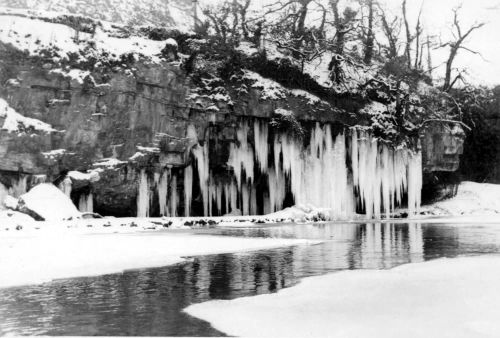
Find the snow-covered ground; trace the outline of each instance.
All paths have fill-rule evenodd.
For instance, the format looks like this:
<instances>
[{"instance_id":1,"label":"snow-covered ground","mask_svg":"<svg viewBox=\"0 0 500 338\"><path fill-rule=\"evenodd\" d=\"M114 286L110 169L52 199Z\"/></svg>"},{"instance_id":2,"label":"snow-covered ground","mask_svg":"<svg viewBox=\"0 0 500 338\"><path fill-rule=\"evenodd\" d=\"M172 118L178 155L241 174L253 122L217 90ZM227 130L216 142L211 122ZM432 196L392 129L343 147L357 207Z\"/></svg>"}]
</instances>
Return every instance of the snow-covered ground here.
<instances>
[{"instance_id":1,"label":"snow-covered ground","mask_svg":"<svg viewBox=\"0 0 500 338\"><path fill-rule=\"evenodd\" d=\"M427 337L500 337L500 322L497 317L500 312L500 294L497 289L500 282L500 255L451 259L441 259L423 263L404 265L391 270L360 270L339 272L305 279L297 286L281 290L277 293L229 300L217 300L190 306L185 311L189 314L210 322L217 329L233 336L272 337Z\"/></svg>"},{"instance_id":2,"label":"snow-covered ground","mask_svg":"<svg viewBox=\"0 0 500 338\"><path fill-rule=\"evenodd\" d=\"M81 32L77 32L72 28L67 25L55 23L13 15L0 15L0 41L4 43L11 44L19 50L26 50L32 55L38 55L44 50L56 48L59 56L63 57L67 57L69 53L79 53L85 48L86 44L93 44L95 50L100 52L104 51L108 53L110 58L118 59L120 55L130 53L138 54L150 57L154 62L159 60L154 56L159 54L166 42L161 41L155 41L136 36L131 36L127 38L118 38L113 36L99 27L96 28L95 34Z\"/></svg>"},{"instance_id":3,"label":"snow-covered ground","mask_svg":"<svg viewBox=\"0 0 500 338\"><path fill-rule=\"evenodd\" d=\"M166 266L184 261L183 257L208 254L227 253L257 250L284 246L304 244L314 244L312 241L300 240L197 235L184 231L170 231L149 233L95 234L86 235L56 231L34 234L19 235L19 232L2 234L0 238L0 287L42 283L55 279L118 273L124 270L141 268Z\"/></svg>"},{"instance_id":4,"label":"snow-covered ground","mask_svg":"<svg viewBox=\"0 0 500 338\"><path fill-rule=\"evenodd\" d=\"M496 215L500 216L500 185L496 184L479 183L464 181L459 185L457 195L453 198L438 202L425 208L429 214L435 215L456 216L483 216L487 215L491 216Z\"/></svg>"}]
</instances>

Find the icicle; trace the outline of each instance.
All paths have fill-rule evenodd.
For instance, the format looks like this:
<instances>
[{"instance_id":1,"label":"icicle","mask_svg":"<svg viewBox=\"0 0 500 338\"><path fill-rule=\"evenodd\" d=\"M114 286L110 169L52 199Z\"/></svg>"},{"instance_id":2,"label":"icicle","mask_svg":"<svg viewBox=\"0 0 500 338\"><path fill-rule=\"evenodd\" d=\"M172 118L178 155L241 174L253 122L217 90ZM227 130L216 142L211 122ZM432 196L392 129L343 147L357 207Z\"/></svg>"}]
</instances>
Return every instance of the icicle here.
<instances>
[{"instance_id":1,"label":"icicle","mask_svg":"<svg viewBox=\"0 0 500 338\"><path fill-rule=\"evenodd\" d=\"M63 181L59 184L58 188L62 191L63 191L66 196L70 197L72 189L72 182L70 177L65 177Z\"/></svg>"},{"instance_id":2,"label":"icicle","mask_svg":"<svg viewBox=\"0 0 500 338\"><path fill-rule=\"evenodd\" d=\"M141 169L139 177L138 191L137 200L137 217L149 217L150 198L150 194L148 178L145 169Z\"/></svg>"},{"instance_id":3,"label":"icicle","mask_svg":"<svg viewBox=\"0 0 500 338\"><path fill-rule=\"evenodd\" d=\"M9 195L8 189L1 183L0 184L0 210L2 210L5 208L3 202L4 204L4 201Z\"/></svg>"},{"instance_id":4,"label":"icicle","mask_svg":"<svg viewBox=\"0 0 500 338\"><path fill-rule=\"evenodd\" d=\"M159 211L161 216L168 216L169 214L167 203L168 186L169 178L169 170L164 170L162 174L158 173L155 173L154 179L157 187L157 191L159 204Z\"/></svg>"},{"instance_id":5,"label":"icicle","mask_svg":"<svg viewBox=\"0 0 500 338\"><path fill-rule=\"evenodd\" d=\"M172 217L176 217L178 216L177 211L178 200L177 181L177 177L176 175L172 175L170 189L170 197L169 201L170 207L170 216Z\"/></svg>"},{"instance_id":6,"label":"icicle","mask_svg":"<svg viewBox=\"0 0 500 338\"><path fill-rule=\"evenodd\" d=\"M43 183L46 183L47 177L47 176L43 174L41 175L37 175L33 176L33 180L32 182L33 186Z\"/></svg>"},{"instance_id":7,"label":"icicle","mask_svg":"<svg viewBox=\"0 0 500 338\"><path fill-rule=\"evenodd\" d=\"M230 212L236 211L238 208L237 204L238 200L238 194L237 187L234 181L232 181L230 187L230 198L231 210Z\"/></svg>"},{"instance_id":8,"label":"icicle","mask_svg":"<svg viewBox=\"0 0 500 338\"><path fill-rule=\"evenodd\" d=\"M28 176L26 175L20 174L19 178L13 185L9 190L10 195L16 198L20 197L23 194L27 192L27 180ZM71 180L68 176L63 182L67 180L70 180L66 184L62 190L69 196L71 192L71 188L72 184ZM70 189L68 190L63 190L65 189Z\"/></svg>"},{"instance_id":9,"label":"icicle","mask_svg":"<svg viewBox=\"0 0 500 338\"><path fill-rule=\"evenodd\" d=\"M248 134L249 128L247 122L243 121L237 131L237 140L239 144L237 145L233 143L230 146L230 153L227 165L234 169L234 173L239 190L242 186L244 176L249 182L253 182L254 170L254 152L248 142Z\"/></svg>"},{"instance_id":10,"label":"icicle","mask_svg":"<svg viewBox=\"0 0 500 338\"><path fill-rule=\"evenodd\" d=\"M408 149L399 149L395 150L384 144L378 145L376 139L364 131L353 130L352 135L351 154L353 182L358 191L361 205L365 210L367 218L380 218L383 212L385 217L389 217L396 206L401 204L403 195L406 191L408 198L408 207L410 215L417 212L420 205L420 197L422 181L421 174L421 158L419 153L412 155Z\"/></svg>"},{"instance_id":11,"label":"icicle","mask_svg":"<svg viewBox=\"0 0 500 338\"><path fill-rule=\"evenodd\" d=\"M202 194L204 209L204 215L207 216L209 215L209 154L208 143L206 140L204 146L197 145L193 148L192 152L196 160L201 192Z\"/></svg>"},{"instance_id":12,"label":"icicle","mask_svg":"<svg viewBox=\"0 0 500 338\"><path fill-rule=\"evenodd\" d=\"M254 122L254 133L255 155L258 165L259 163L260 172L263 173L267 172L268 166L269 146L268 143L268 127L267 123L261 122L257 118Z\"/></svg>"},{"instance_id":13,"label":"icicle","mask_svg":"<svg viewBox=\"0 0 500 338\"><path fill-rule=\"evenodd\" d=\"M408 212L411 216L419 212L421 201L422 174L421 165L421 154L417 153L410 156L408 168L408 193L407 191L408 199Z\"/></svg>"},{"instance_id":14,"label":"icicle","mask_svg":"<svg viewBox=\"0 0 500 338\"><path fill-rule=\"evenodd\" d=\"M187 217L191 215L192 192L193 176L193 170L192 166L189 166L184 169L184 216Z\"/></svg>"},{"instance_id":15,"label":"icicle","mask_svg":"<svg viewBox=\"0 0 500 338\"><path fill-rule=\"evenodd\" d=\"M93 194L91 193L87 194L81 194L79 200L79 211L81 212L85 212L92 213L93 211Z\"/></svg>"},{"instance_id":16,"label":"icicle","mask_svg":"<svg viewBox=\"0 0 500 338\"><path fill-rule=\"evenodd\" d=\"M276 171L270 171L268 175L269 195L269 209L273 212L281 210L283 206L283 202L285 198L286 190L286 183L285 178L281 170Z\"/></svg>"},{"instance_id":17,"label":"icicle","mask_svg":"<svg viewBox=\"0 0 500 338\"><path fill-rule=\"evenodd\" d=\"M254 185L251 186L250 195L250 215L257 215L257 198L256 193L257 195L256 189Z\"/></svg>"},{"instance_id":18,"label":"icicle","mask_svg":"<svg viewBox=\"0 0 500 338\"><path fill-rule=\"evenodd\" d=\"M229 207L230 203L230 184L226 183L225 185L224 183L224 193L225 209L225 213L229 213L230 211Z\"/></svg>"},{"instance_id":19,"label":"icicle","mask_svg":"<svg viewBox=\"0 0 500 338\"><path fill-rule=\"evenodd\" d=\"M221 216L222 214L222 195L223 187L222 187L220 182L218 183L215 189L215 196L216 206L218 214L216 215Z\"/></svg>"},{"instance_id":20,"label":"icicle","mask_svg":"<svg viewBox=\"0 0 500 338\"><path fill-rule=\"evenodd\" d=\"M243 184L241 189L242 203L242 214L245 215L249 215L250 213L250 195L249 190L247 184Z\"/></svg>"}]
</instances>

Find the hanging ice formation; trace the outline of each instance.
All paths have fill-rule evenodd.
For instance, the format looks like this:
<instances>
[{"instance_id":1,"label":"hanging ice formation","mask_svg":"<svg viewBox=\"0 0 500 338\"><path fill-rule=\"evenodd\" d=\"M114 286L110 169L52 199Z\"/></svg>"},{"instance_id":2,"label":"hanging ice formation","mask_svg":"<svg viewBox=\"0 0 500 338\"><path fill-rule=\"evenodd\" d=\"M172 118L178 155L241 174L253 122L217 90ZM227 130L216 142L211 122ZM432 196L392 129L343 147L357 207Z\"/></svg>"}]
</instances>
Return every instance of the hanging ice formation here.
<instances>
[{"instance_id":1,"label":"hanging ice formation","mask_svg":"<svg viewBox=\"0 0 500 338\"><path fill-rule=\"evenodd\" d=\"M422 180L421 157L420 153L415 154L407 149L392 149L385 145L378 144L377 140L366 132L353 130L351 134L351 154L353 183L358 192L360 202L368 218L374 217L379 218L383 212L387 218L397 205L401 204L405 191L407 194L409 214L415 214L419 210Z\"/></svg>"},{"instance_id":2,"label":"hanging ice formation","mask_svg":"<svg viewBox=\"0 0 500 338\"><path fill-rule=\"evenodd\" d=\"M88 193L90 194L81 194L79 200L79 204L78 208L80 212L87 212L92 213L93 211L93 197L92 193Z\"/></svg>"},{"instance_id":3,"label":"hanging ice formation","mask_svg":"<svg viewBox=\"0 0 500 338\"><path fill-rule=\"evenodd\" d=\"M59 183L58 188L62 191L63 191L66 196L70 197L72 189L72 182L70 177L67 176Z\"/></svg>"},{"instance_id":4,"label":"hanging ice formation","mask_svg":"<svg viewBox=\"0 0 500 338\"><path fill-rule=\"evenodd\" d=\"M154 179L158 196L160 215L177 215L179 204L183 206L184 216L191 215L193 184L198 183L203 205L203 214L209 216L240 212L244 215L270 213L283 209L285 200L293 199L293 203L323 208L331 219L346 219L361 211L369 218L387 217L406 200L410 215L419 211L422 180L420 154L407 149L395 149L379 142L366 131L353 129L333 135L330 125L317 123L311 128L309 142L304 142L286 133L270 134L267 121L254 120L252 124L242 120L236 133L237 142L230 144L227 166L231 171L224 176L210 171L208 135L202 145L198 141L197 134L193 125L188 128L187 134L196 144L191 150L194 159L193 164L185 168L182 174L184 191L182 201L177 194L177 176L170 177L170 171L166 170L161 174L156 174ZM139 191L137 202L138 216L148 216L151 200L150 182L143 169L140 174ZM194 180L194 169L199 180Z\"/></svg>"},{"instance_id":5,"label":"hanging ice formation","mask_svg":"<svg viewBox=\"0 0 500 338\"><path fill-rule=\"evenodd\" d=\"M151 197L150 188L147 175L144 168L142 169L139 176L138 192L137 199L137 217L148 217L149 215L150 201Z\"/></svg>"}]
</instances>

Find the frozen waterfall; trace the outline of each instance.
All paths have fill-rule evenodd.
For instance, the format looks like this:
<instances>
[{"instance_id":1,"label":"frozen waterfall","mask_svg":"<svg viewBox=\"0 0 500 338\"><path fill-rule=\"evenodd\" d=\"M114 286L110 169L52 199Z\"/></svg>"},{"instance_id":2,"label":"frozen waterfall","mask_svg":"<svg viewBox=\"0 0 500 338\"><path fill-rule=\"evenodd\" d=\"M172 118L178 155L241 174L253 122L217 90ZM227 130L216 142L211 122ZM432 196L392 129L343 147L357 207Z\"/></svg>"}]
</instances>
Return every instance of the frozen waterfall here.
<instances>
[{"instance_id":1,"label":"frozen waterfall","mask_svg":"<svg viewBox=\"0 0 500 338\"><path fill-rule=\"evenodd\" d=\"M191 150L194 162L182 170L179 176L169 177L170 168L151 180L144 171L140 171L137 205L139 216L148 216L152 200L150 184L156 184L160 215L175 216L179 207L185 216L193 215L193 200L198 201L205 217L240 212L244 215L271 213L291 204L312 206L323 209L330 219L348 219L361 211L368 218L390 217L396 207L406 204L411 215L419 211L422 180L421 155L409 149L396 149L382 142L363 129L345 129L333 133L331 124L314 123L306 134L308 138L304 140L285 132L277 132L270 129L268 121L256 119L251 123L247 120L242 120L236 130L236 142L230 142L226 169L213 172L210 166L209 134L207 130L203 143L199 142L195 126L189 126L187 135L195 144ZM177 179L183 179L183 193L178 194Z\"/></svg>"}]
</instances>

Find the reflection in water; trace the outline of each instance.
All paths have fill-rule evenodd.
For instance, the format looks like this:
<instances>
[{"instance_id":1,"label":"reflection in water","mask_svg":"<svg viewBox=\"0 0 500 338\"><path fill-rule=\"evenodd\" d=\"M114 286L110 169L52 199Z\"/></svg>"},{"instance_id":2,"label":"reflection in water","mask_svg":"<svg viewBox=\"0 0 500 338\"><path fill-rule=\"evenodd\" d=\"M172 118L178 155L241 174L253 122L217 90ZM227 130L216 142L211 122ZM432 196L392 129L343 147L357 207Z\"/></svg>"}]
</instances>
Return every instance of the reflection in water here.
<instances>
[{"instance_id":1,"label":"reflection in water","mask_svg":"<svg viewBox=\"0 0 500 338\"><path fill-rule=\"evenodd\" d=\"M348 269L387 269L400 264L417 262L440 257L453 257L458 255L499 252L500 230L495 226L481 228L411 224L375 224L324 224L290 225L244 229L215 229L200 231L202 235L212 234L228 236L297 238L325 240L321 244L290 247L248 253L215 255L195 257L189 262L169 267L139 270L105 276L60 280L40 285L11 288L0 290L0 335L97 335L206 336L223 335L207 323L182 313L182 309L191 304L213 299L226 299L272 292L293 285L304 277Z\"/></svg>"}]
</instances>

